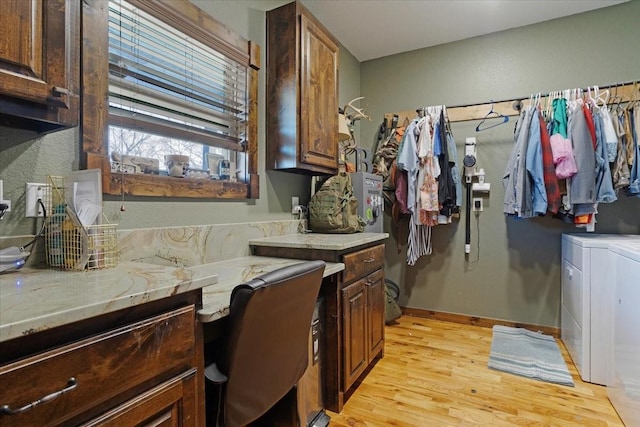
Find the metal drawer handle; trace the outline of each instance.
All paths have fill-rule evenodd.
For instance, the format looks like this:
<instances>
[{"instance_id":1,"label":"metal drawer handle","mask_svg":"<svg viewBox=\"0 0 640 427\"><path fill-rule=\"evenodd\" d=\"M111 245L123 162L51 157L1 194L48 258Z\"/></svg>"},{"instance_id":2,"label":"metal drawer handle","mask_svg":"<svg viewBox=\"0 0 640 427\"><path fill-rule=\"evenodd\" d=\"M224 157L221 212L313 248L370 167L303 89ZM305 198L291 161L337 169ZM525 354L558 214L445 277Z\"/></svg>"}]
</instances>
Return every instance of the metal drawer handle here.
<instances>
[{"instance_id":1,"label":"metal drawer handle","mask_svg":"<svg viewBox=\"0 0 640 427\"><path fill-rule=\"evenodd\" d=\"M367 258L362 261L365 263L370 263L375 261L377 259L374 257L370 257L372 258Z\"/></svg>"},{"instance_id":2,"label":"metal drawer handle","mask_svg":"<svg viewBox=\"0 0 640 427\"><path fill-rule=\"evenodd\" d=\"M14 415L30 410L36 406L46 403L53 400L66 393L76 388L78 383L75 377L71 377L67 382L67 386L61 390L51 393L33 402L19 408L15 409L11 409L8 405L4 405L0 407L0 412L4 415Z\"/></svg>"}]
</instances>

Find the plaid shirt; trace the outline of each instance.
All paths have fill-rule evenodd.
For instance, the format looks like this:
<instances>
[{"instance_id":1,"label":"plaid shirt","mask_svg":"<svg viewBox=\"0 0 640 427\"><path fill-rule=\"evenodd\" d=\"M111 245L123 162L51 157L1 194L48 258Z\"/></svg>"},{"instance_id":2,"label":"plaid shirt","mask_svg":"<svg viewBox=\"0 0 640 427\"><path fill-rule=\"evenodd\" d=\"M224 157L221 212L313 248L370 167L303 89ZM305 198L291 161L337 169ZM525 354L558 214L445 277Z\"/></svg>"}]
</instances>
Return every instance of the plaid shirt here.
<instances>
[{"instance_id":1,"label":"plaid shirt","mask_svg":"<svg viewBox=\"0 0 640 427\"><path fill-rule=\"evenodd\" d=\"M547 202L548 204L547 211L555 215L559 210L561 203L561 195L552 154L550 142L550 137L542 114L538 112L540 120L540 130L543 165L543 178L547 195Z\"/></svg>"}]
</instances>

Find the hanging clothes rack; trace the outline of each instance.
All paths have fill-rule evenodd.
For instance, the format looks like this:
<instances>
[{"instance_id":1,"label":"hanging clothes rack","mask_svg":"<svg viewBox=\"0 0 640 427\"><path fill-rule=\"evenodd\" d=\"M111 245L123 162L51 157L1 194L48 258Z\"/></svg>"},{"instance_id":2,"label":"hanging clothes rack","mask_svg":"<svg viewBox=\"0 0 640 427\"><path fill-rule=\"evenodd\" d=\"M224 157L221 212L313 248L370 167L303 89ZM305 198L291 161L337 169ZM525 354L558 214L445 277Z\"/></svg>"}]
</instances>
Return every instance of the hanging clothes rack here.
<instances>
[{"instance_id":1,"label":"hanging clothes rack","mask_svg":"<svg viewBox=\"0 0 640 427\"><path fill-rule=\"evenodd\" d=\"M407 255L407 265L414 265L421 256L431 254L431 228L437 225L450 223L453 216L458 214L461 203L461 195L459 169L456 163L457 155L455 143L447 118L447 108L444 104L417 109L406 123L401 123L392 119L391 123L394 130L401 128L402 142L397 145L395 177L393 184L395 195L392 209L410 215ZM389 148L392 142L398 142L392 132L382 144L381 153ZM380 170L391 170L385 163ZM394 124L401 125L397 129Z\"/></svg>"},{"instance_id":2,"label":"hanging clothes rack","mask_svg":"<svg viewBox=\"0 0 640 427\"><path fill-rule=\"evenodd\" d=\"M448 105L446 111L449 122L457 122L477 120L482 120L486 115L489 108L493 105L493 111L504 116L516 116L520 114L520 110L513 107L520 105L521 107L528 102L531 96L527 95L522 97L505 100L473 104L456 105L452 106ZM638 91L638 82L636 81L621 83L615 83L607 85L597 85L602 90L610 90L613 95L609 97L609 103L614 103L614 97L617 92L618 97L626 97L629 99L635 99L639 96ZM413 119L422 108L419 109L399 111L399 112L386 113L384 117L390 123L394 115L398 115L398 123L402 124ZM538 102L541 102L555 92L551 92L540 95ZM588 88L582 88L581 90L586 92Z\"/></svg>"}]
</instances>

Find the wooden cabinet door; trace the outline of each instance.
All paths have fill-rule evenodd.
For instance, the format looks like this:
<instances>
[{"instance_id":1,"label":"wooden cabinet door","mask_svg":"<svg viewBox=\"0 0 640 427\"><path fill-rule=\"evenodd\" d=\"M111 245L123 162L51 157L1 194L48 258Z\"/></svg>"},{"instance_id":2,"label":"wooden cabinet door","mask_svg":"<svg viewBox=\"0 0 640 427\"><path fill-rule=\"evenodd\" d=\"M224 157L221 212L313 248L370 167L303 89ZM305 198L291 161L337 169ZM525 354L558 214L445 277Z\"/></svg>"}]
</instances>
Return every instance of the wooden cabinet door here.
<instances>
[{"instance_id":1,"label":"wooden cabinet door","mask_svg":"<svg viewBox=\"0 0 640 427\"><path fill-rule=\"evenodd\" d=\"M384 274L382 270L379 270L365 278L365 283L367 291L367 302L368 332L367 336L368 342L368 364L383 350L384 340L384 284Z\"/></svg>"},{"instance_id":2,"label":"wooden cabinet door","mask_svg":"<svg viewBox=\"0 0 640 427\"><path fill-rule=\"evenodd\" d=\"M365 279L362 279L342 289L343 331L343 339L344 389L347 390L365 369L368 363L368 352L367 345L368 341L366 337L367 329L367 308Z\"/></svg>"},{"instance_id":3,"label":"wooden cabinet door","mask_svg":"<svg viewBox=\"0 0 640 427\"><path fill-rule=\"evenodd\" d=\"M301 94L300 103L300 162L312 165L336 169L338 162L338 136L337 75L338 47L318 26L301 14L301 64L300 87Z\"/></svg>"},{"instance_id":4,"label":"wooden cabinet door","mask_svg":"<svg viewBox=\"0 0 640 427\"><path fill-rule=\"evenodd\" d=\"M2 11L0 15L0 26L3 30L0 39L0 107L0 113L38 119L68 125L78 124L77 93L79 54L78 27L80 2L73 0L11 0L2 2ZM13 104L7 103L6 99L13 100Z\"/></svg>"},{"instance_id":5,"label":"wooden cabinet door","mask_svg":"<svg viewBox=\"0 0 640 427\"><path fill-rule=\"evenodd\" d=\"M196 421L196 384L195 377L196 369L192 369L180 376L174 378L130 400L99 417L84 425L84 427L93 426L112 427L126 426L175 427L195 425Z\"/></svg>"}]
</instances>

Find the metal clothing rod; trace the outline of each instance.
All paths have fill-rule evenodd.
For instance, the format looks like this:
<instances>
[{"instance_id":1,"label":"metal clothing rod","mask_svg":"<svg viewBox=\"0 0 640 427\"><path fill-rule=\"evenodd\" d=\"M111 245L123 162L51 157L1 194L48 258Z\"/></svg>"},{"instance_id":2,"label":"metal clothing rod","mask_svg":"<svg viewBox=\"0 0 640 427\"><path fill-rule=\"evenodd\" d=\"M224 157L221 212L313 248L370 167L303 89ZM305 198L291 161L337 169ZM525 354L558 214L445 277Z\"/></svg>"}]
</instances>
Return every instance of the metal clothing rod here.
<instances>
[{"instance_id":1,"label":"metal clothing rod","mask_svg":"<svg viewBox=\"0 0 640 427\"><path fill-rule=\"evenodd\" d=\"M486 103L467 104L450 106L446 106L447 115L450 122L456 122L476 120L480 120L485 117L489 107L493 104L493 110L497 113L507 116L514 116L519 115L519 110L514 109L514 103L519 102L528 101L530 94L525 97L515 98L506 100L485 102ZM637 98L640 94L633 91L639 91L639 85L637 80L633 82L615 83L598 87L600 91L609 89L611 101L614 95L632 97L634 94ZM405 122L413 119L416 115L416 111L424 109L422 108L412 110L408 110L385 114L385 118L390 122L394 115L398 115L398 124L402 126ZM540 99L547 97L549 93L553 93L554 91L542 93ZM588 90L588 86L584 88L577 88L584 91Z\"/></svg>"}]
</instances>

